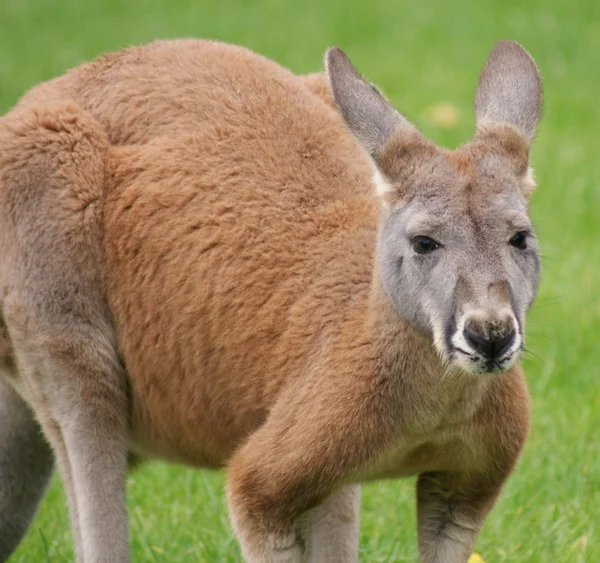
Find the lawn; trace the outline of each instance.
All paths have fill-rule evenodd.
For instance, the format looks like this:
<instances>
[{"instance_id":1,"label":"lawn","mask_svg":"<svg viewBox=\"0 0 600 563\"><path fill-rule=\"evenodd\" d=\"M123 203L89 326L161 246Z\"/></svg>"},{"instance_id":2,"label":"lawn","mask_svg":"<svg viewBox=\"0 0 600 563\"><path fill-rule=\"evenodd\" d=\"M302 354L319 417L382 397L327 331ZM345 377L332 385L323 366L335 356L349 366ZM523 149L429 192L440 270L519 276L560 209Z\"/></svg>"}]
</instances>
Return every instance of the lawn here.
<instances>
[{"instance_id":1,"label":"lawn","mask_svg":"<svg viewBox=\"0 0 600 563\"><path fill-rule=\"evenodd\" d=\"M521 42L535 57L545 81L545 112L532 157L539 186L531 206L543 252L543 279L539 299L529 318L526 369L533 399L533 425L526 451L478 539L477 550L489 562L600 562L600 311L600 102L600 3L595 1L517 0L465 2L388 0L294 1L118 0L85 1L79 0L1 0L0 5L0 113L6 111L26 89L100 53L161 38L190 36L212 38L243 44L300 73L321 69L325 47L335 44L342 46L361 70L382 87L395 104L430 137L451 148L467 140L473 132L472 98L479 70L496 40L510 38ZM154 463L130 475L128 485L133 561L230 562L241 560L230 530L223 499L223 476ZM417 561L413 481L374 484L365 487L362 513L361 562ZM72 561L69 526L60 481L56 479L28 535L10 563Z\"/></svg>"}]
</instances>

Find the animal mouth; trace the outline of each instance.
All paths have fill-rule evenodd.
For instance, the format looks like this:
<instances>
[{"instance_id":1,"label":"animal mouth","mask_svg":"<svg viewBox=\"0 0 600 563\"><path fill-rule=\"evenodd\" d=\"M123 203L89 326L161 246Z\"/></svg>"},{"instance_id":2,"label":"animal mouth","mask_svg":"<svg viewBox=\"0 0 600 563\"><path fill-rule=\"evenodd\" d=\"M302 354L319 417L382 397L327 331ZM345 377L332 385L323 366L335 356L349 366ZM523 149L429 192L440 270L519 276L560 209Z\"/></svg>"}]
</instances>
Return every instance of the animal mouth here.
<instances>
[{"instance_id":1,"label":"animal mouth","mask_svg":"<svg viewBox=\"0 0 600 563\"><path fill-rule=\"evenodd\" d=\"M466 371L479 375L494 375L502 373L510 369L516 362L522 350L522 344L515 349L508 350L501 357L487 357L474 351L469 351L459 346L454 346L451 355L455 363L461 367Z\"/></svg>"},{"instance_id":2,"label":"animal mouth","mask_svg":"<svg viewBox=\"0 0 600 563\"><path fill-rule=\"evenodd\" d=\"M446 349L446 356L454 366L474 375L493 375L507 371L515 364L523 348L521 325L514 314L506 315L502 318L485 316L471 313L460 317L446 326L442 349Z\"/></svg>"}]
</instances>

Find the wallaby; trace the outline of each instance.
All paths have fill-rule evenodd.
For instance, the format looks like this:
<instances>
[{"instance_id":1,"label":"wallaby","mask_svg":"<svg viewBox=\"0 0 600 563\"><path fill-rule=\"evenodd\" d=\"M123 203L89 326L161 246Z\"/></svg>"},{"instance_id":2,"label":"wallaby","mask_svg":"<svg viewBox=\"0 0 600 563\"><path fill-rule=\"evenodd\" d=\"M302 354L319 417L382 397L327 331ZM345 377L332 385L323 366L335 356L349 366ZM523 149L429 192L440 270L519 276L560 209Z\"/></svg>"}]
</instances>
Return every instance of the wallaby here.
<instances>
[{"instance_id":1,"label":"wallaby","mask_svg":"<svg viewBox=\"0 0 600 563\"><path fill-rule=\"evenodd\" d=\"M528 199L534 185L527 160L541 109L541 80L532 58L515 42L498 42L482 71L475 99L477 129L473 141L454 151L437 148L358 74L342 51L330 48L325 59L335 105L322 77L298 78L274 63L239 47L192 40L155 43L104 57L32 90L0 123L0 299L12 368L4 376L31 407L53 449L66 488L79 563L129 562L125 497L127 452L205 467L225 467L231 519L246 561L282 563L357 561L360 482L417 474L419 549L423 562L465 563L484 519L516 461L528 432L529 398L518 358L523 347L525 314L535 298L540 274L539 249L528 214Z\"/></svg>"}]
</instances>

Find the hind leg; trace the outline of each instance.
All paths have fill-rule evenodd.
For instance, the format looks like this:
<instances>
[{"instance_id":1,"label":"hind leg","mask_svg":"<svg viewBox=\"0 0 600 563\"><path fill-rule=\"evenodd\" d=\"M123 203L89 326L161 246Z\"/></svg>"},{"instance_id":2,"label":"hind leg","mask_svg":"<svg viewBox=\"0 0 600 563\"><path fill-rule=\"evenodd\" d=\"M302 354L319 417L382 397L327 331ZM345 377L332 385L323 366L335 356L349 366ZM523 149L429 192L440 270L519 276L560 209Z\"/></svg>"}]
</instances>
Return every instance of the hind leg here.
<instances>
[{"instance_id":1,"label":"hind leg","mask_svg":"<svg viewBox=\"0 0 600 563\"><path fill-rule=\"evenodd\" d=\"M1 175L0 206L4 228L0 240L3 265L2 278L4 288L3 311L15 354L24 393L54 450L67 493L80 563L124 563L129 560L125 498L125 482L127 459L128 408L127 385L116 351L116 339L106 301L103 246L103 198L108 143L100 126L87 114L72 104L57 103L16 112L0 132Z\"/></svg>"},{"instance_id":2,"label":"hind leg","mask_svg":"<svg viewBox=\"0 0 600 563\"><path fill-rule=\"evenodd\" d=\"M32 404L57 457L69 503L79 561L87 563L124 563L129 561L125 496L125 483L127 460L126 438L127 434L127 395L122 375L107 357L96 350L86 350L86 345L73 336L68 343L58 340L34 350L16 346L23 378L31 392Z\"/></svg>"},{"instance_id":3,"label":"hind leg","mask_svg":"<svg viewBox=\"0 0 600 563\"><path fill-rule=\"evenodd\" d=\"M25 402L12 388L7 382L0 378L0 562L6 562L24 536L32 520L43 497L53 471L54 459L51 449L34 417L32 412Z\"/></svg>"}]
</instances>

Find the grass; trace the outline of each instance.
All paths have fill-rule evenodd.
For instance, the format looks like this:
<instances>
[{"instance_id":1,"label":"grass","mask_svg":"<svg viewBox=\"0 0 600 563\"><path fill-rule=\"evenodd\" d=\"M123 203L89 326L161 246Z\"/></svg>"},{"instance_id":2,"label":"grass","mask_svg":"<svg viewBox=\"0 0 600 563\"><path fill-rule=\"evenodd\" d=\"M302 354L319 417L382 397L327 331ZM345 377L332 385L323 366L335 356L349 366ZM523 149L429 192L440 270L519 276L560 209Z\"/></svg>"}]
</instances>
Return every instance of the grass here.
<instances>
[{"instance_id":1,"label":"grass","mask_svg":"<svg viewBox=\"0 0 600 563\"><path fill-rule=\"evenodd\" d=\"M155 39L180 36L209 37L245 45L300 73L319 69L325 47L337 43L347 50L358 67L385 90L397 106L437 142L453 147L469 138L473 130L472 99L478 73L495 41L508 37L523 43L534 56L543 74L546 96L545 113L533 154L539 187L533 198L532 211L544 252L543 284L529 323L530 354L525 360L534 405L531 437L517 469L482 532L476 548L488 562L600 562L600 357L597 343L600 332L600 148L598 92L600 88L600 4L594 0L566 2L558 0L451 2L411 2L404 0L286 1L280 0L213 2L202 0L145 0L137 2L61 0L3 0L0 7L0 112L7 110L28 88L102 52ZM223 475L155 464L141 469L128 479L133 561L230 562L241 560L229 528L222 493ZM415 561L417 557L413 489L410 481L367 485L362 501L361 562ZM60 562L73 559L63 493L56 479L31 529L11 563Z\"/></svg>"}]
</instances>

